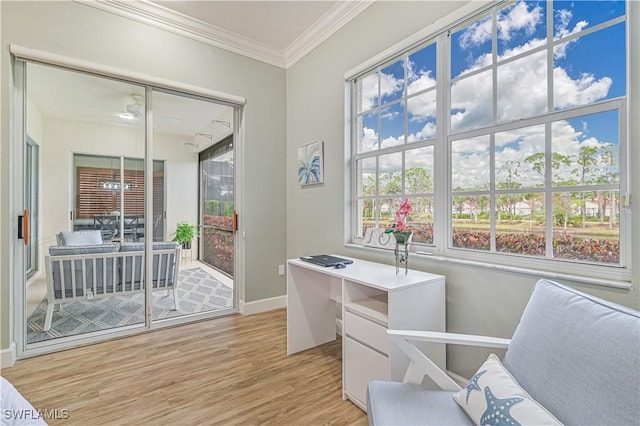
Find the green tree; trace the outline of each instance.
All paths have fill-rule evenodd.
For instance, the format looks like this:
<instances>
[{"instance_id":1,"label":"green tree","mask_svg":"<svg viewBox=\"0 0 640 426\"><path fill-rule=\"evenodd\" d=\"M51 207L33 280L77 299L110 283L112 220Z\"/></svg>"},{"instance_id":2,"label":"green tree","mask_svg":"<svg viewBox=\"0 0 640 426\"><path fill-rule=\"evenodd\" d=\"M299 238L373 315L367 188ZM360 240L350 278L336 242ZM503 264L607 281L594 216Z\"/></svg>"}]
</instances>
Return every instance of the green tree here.
<instances>
[{"instance_id":1,"label":"green tree","mask_svg":"<svg viewBox=\"0 0 640 426\"><path fill-rule=\"evenodd\" d=\"M390 172L380 175L379 188L380 186L380 194L386 194L390 195L395 194L402 194L402 187L401 176L397 173Z\"/></svg>"},{"instance_id":2,"label":"green tree","mask_svg":"<svg viewBox=\"0 0 640 426\"><path fill-rule=\"evenodd\" d=\"M429 173L425 168L419 167L414 167L407 169L405 177L405 192L408 194L427 194L433 192L433 184L432 179ZM432 220L433 202L433 197L414 197L412 201L414 212L413 218L420 220Z\"/></svg>"},{"instance_id":3,"label":"green tree","mask_svg":"<svg viewBox=\"0 0 640 426\"><path fill-rule=\"evenodd\" d=\"M406 170L406 187L407 193L414 194L420 194L429 193L433 192L433 183L431 177L428 172L425 168L417 167L413 167Z\"/></svg>"},{"instance_id":4,"label":"green tree","mask_svg":"<svg viewBox=\"0 0 640 426\"><path fill-rule=\"evenodd\" d=\"M585 185L593 182L592 173L594 168L598 163L598 159L597 155L599 151L597 147L583 146L580 149L576 163L580 166L578 170L580 185ZM578 204L580 208L582 219L582 228L586 228L586 201L584 192L580 192L579 195Z\"/></svg>"}]
</instances>

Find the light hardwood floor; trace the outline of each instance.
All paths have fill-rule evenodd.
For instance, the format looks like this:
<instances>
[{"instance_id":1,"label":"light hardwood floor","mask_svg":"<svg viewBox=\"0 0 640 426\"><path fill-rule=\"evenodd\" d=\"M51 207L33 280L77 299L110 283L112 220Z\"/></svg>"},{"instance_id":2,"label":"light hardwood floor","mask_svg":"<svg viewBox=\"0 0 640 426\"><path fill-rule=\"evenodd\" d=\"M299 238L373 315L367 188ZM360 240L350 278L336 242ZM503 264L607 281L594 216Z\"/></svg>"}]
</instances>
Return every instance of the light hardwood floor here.
<instances>
[{"instance_id":1,"label":"light hardwood floor","mask_svg":"<svg viewBox=\"0 0 640 426\"><path fill-rule=\"evenodd\" d=\"M350 402L341 399L341 340L336 341L290 356L286 356L286 309L277 310L249 316L236 315L172 328L19 361L11 368L2 370L2 374L38 409L68 410L69 418L65 420L50 420L49 424L80 425L338 425L367 425L366 414Z\"/></svg>"}]
</instances>

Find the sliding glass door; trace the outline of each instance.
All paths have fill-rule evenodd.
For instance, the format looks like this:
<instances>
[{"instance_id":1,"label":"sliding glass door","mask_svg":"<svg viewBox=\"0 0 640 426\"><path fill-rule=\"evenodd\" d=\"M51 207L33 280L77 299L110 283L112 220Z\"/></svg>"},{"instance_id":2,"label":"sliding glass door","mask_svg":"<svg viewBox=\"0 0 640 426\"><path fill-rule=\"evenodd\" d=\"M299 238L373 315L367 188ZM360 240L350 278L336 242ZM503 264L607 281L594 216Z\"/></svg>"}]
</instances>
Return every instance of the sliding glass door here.
<instances>
[{"instance_id":1,"label":"sliding glass door","mask_svg":"<svg viewBox=\"0 0 640 426\"><path fill-rule=\"evenodd\" d=\"M15 111L24 111L18 159L23 173L16 183L25 212L28 235L18 251L16 281L19 355L39 353L154 328L231 313L237 309L232 264L227 269L213 266L204 259L210 252L201 245L210 234L203 229L203 208L199 199L202 190L200 152L217 152L211 161L226 162L225 171L215 174L223 183L216 188L218 200L226 207L216 210L216 215L230 219L234 204L232 147L234 107L208 99L36 63L15 61L16 89L20 104ZM234 233L228 232L226 251L232 255L234 250ZM178 230L186 226L195 233L186 241ZM218 148L229 145L224 153Z\"/></svg>"},{"instance_id":2,"label":"sliding glass door","mask_svg":"<svg viewBox=\"0 0 640 426\"><path fill-rule=\"evenodd\" d=\"M144 276L122 273L121 243L138 241L143 237L145 194L144 176L145 152L145 88L134 84L28 62L24 66L25 83L24 202L28 216L29 238L24 250L25 279L21 287L24 302L21 319L25 346L37 348L74 342L88 336L145 327L145 293L135 289L144 289ZM127 261L143 265L144 251L141 246L136 256L129 256Z\"/></svg>"},{"instance_id":3,"label":"sliding glass door","mask_svg":"<svg viewBox=\"0 0 640 426\"><path fill-rule=\"evenodd\" d=\"M173 92L153 91L153 126L154 156L171 158L174 166L167 171L166 197L169 201L165 216L169 238L179 243L181 252L179 264L178 306L173 311L168 300L159 300L154 297L154 320L177 318L184 320L206 316L227 314L234 310L234 285L232 273L233 267L234 236L232 232L225 234L227 262L225 271L208 261L210 254L208 249L211 236L208 226L211 215L207 215L200 201L200 195L205 184L201 179L202 171L201 159L203 154L223 145L229 145L232 138L233 108L200 98L186 96ZM227 189L227 208L233 213L233 150L226 153L231 171L227 171ZM154 187L154 207L161 192L156 192Z\"/></svg>"}]
</instances>

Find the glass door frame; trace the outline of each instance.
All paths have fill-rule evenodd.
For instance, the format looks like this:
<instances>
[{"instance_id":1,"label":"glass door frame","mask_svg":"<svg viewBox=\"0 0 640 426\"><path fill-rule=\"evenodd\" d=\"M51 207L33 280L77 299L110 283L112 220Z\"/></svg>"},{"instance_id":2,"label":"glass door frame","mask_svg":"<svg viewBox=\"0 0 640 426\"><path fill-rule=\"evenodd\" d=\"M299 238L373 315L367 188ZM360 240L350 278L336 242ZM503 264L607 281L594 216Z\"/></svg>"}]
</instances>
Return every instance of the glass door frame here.
<instances>
[{"instance_id":1,"label":"glass door frame","mask_svg":"<svg viewBox=\"0 0 640 426\"><path fill-rule=\"evenodd\" d=\"M22 211L15 208L25 206L24 182L26 141L26 64L33 62L120 81L145 87L146 98L145 119L145 175L153 176L153 157L153 117L152 94L154 90L203 99L227 105L233 108L234 121L233 128L237 147L243 139L244 98L140 74L88 62L10 45L12 86L10 96L14 107L10 114L11 130L11 142L15 147L12 173L15 177L10 189L10 208L14 215L13 223L17 223L18 215ZM152 321L151 305L148 301L152 291L152 286L146 286L145 325L140 327L129 326L122 329L100 331L84 335L64 337L42 343L26 344L26 285L25 260L26 251L23 240L11 237L10 248L13 258L11 266L13 308L10 313L12 323L10 341L15 343L15 356L19 359L135 334L145 331L218 316L206 314L183 317L169 320ZM153 235L153 179L145 179L145 235ZM145 276L152 276L153 260L153 238L145 238ZM238 300L244 285L242 280L237 291L234 287L234 299L233 308L229 313L239 312ZM234 271L242 271L239 265L242 260L240 256L235 256ZM241 205L241 189L235 195L237 211ZM235 238L235 253L244 252ZM238 273L240 277L244 280L244 273Z\"/></svg>"},{"instance_id":2,"label":"glass door frame","mask_svg":"<svg viewBox=\"0 0 640 426\"><path fill-rule=\"evenodd\" d=\"M25 208L29 215L28 228L29 226L28 235L29 240L26 246L25 261L26 279L28 280L41 270L41 266L39 260L39 247L38 243L39 235L39 204L40 182L39 145L27 134L25 138L25 165L24 182L25 196L24 200Z\"/></svg>"}]
</instances>

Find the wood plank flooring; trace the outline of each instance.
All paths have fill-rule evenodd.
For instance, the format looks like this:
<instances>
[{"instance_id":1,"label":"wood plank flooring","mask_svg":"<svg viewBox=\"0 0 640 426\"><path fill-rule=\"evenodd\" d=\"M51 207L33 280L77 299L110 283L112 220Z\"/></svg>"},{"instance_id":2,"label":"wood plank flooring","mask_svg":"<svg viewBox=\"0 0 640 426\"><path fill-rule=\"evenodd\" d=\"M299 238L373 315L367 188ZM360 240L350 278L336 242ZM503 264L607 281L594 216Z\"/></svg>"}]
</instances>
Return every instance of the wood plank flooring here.
<instances>
[{"instance_id":1,"label":"wood plank flooring","mask_svg":"<svg viewBox=\"0 0 640 426\"><path fill-rule=\"evenodd\" d=\"M2 370L2 374L38 409L68 410L69 419L48 420L49 424L82 425L367 425L366 414L350 402L342 400L341 385L341 340L336 341L290 356L286 356L286 309L277 310L248 316L238 315L171 328L18 361L14 367Z\"/></svg>"}]
</instances>

